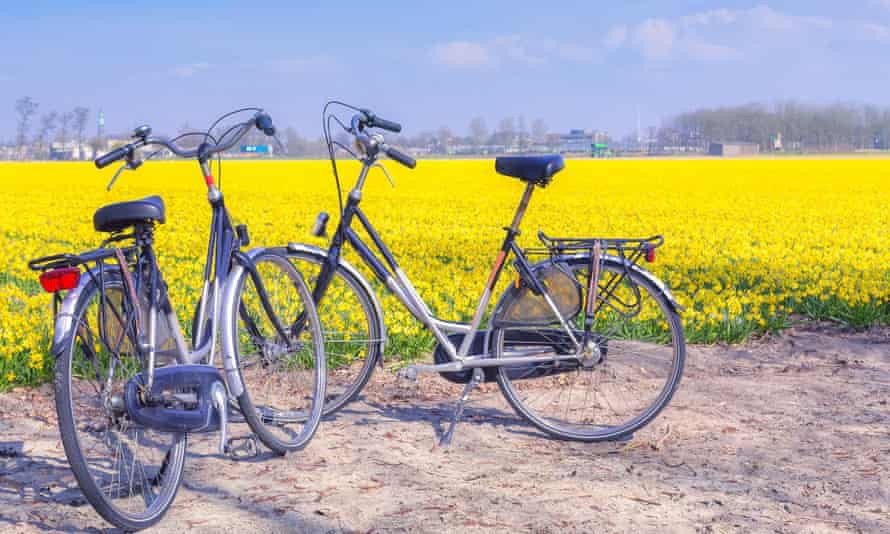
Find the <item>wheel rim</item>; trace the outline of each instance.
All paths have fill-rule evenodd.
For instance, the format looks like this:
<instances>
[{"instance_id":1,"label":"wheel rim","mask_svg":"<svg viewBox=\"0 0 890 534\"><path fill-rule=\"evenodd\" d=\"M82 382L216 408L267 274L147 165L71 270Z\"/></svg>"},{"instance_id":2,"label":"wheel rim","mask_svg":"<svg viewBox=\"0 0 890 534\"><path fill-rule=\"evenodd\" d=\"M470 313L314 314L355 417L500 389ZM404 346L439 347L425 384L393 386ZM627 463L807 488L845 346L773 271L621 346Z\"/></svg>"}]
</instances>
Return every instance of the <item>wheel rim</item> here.
<instances>
[{"instance_id":1,"label":"wheel rim","mask_svg":"<svg viewBox=\"0 0 890 534\"><path fill-rule=\"evenodd\" d=\"M354 398L367 380L382 341L378 326L373 319L373 305L358 282L338 269L335 273L325 294L318 306L318 312L324 333L325 352L328 369L325 399L325 414L332 413ZM300 269L310 288L315 288L322 263L310 256L301 257Z\"/></svg>"},{"instance_id":2,"label":"wheel rim","mask_svg":"<svg viewBox=\"0 0 890 534\"><path fill-rule=\"evenodd\" d=\"M324 386L324 369L319 369L317 363L322 340L319 325L307 324L308 318L302 305L312 299L299 274L285 258L275 255L255 258L255 266L266 290L271 308L287 335L283 339L263 307L257 289L246 272L242 279L239 293L240 306L237 320L236 345L240 375L256 419L274 439L290 447L303 443L314 433L319 407L315 404ZM290 328L297 323L303 324L302 328Z\"/></svg>"},{"instance_id":3,"label":"wheel rim","mask_svg":"<svg viewBox=\"0 0 890 534\"><path fill-rule=\"evenodd\" d=\"M168 508L176 493L184 461L185 439L183 435L157 432L132 423L121 410L114 410L109 407L110 398L121 398L127 381L143 370L128 340L122 334L127 323L126 314L122 306L122 289L120 285L105 285L105 300L100 300L98 290L93 290L75 323L77 328L70 345L67 372L67 398L62 400L62 409L68 409L73 427L62 431L72 432L74 451L66 444L66 452L81 486L90 485L94 491L84 490L85 495L100 509L104 505L115 515L131 522L146 522L157 518ZM114 523L118 517L107 518ZM67 419L60 416L60 423Z\"/></svg>"},{"instance_id":4,"label":"wheel rim","mask_svg":"<svg viewBox=\"0 0 890 534\"><path fill-rule=\"evenodd\" d=\"M589 345L579 361L567 362L554 369L551 363L522 368L501 368L499 375L505 395L520 412L541 428L558 436L577 439L609 439L629 433L646 424L661 410L673 393L682 370L683 350L682 327L668 304L646 280L626 276L625 270L609 266L602 271L598 299L600 304ZM493 349L497 358L510 351L540 349L539 354L571 354L565 331L557 323L538 326L523 326L499 329L494 334ZM584 288L588 271L587 266L574 265L572 271ZM583 336L583 313L570 322L578 340ZM639 298L633 290L635 284L639 289Z\"/></svg>"}]
</instances>

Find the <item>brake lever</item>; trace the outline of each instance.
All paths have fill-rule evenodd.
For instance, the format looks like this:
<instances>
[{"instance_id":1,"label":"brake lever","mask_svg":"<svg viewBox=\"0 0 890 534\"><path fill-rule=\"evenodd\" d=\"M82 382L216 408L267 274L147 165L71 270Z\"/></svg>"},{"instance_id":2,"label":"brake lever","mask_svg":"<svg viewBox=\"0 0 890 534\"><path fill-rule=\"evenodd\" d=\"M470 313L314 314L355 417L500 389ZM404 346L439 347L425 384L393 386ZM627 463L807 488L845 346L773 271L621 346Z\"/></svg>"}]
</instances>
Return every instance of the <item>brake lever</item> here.
<instances>
[{"instance_id":1,"label":"brake lever","mask_svg":"<svg viewBox=\"0 0 890 534\"><path fill-rule=\"evenodd\" d=\"M386 177L390 183L392 188L395 188L396 186L395 182L386 168L380 161L374 163L371 167L372 168L376 167L381 169Z\"/></svg>"},{"instance_id":2,"label":"brake lever","mask_svg":"<svg viewBox=\"0 0 890 534\"><path fill-rule=\"evenodd\" d=\"M128 163L124 163L121 167L119 167L108 184L106 188L106 192L110 192L114 185L117 180L124 170L126 170L128 166Z\"/></svg>"},{"instance_id":3,"label":"brake lever","mask_svg":"<svg viewBox=\"0 0 890 534\"><path fill-rule=\"evenodd\" d=\"M139 160L127 160L115 173L106 188L106 192L110 192L115 183L121 175L123 171L128 170L135 170L142 165L143 161Z\"/></svg>"}]
</instances>

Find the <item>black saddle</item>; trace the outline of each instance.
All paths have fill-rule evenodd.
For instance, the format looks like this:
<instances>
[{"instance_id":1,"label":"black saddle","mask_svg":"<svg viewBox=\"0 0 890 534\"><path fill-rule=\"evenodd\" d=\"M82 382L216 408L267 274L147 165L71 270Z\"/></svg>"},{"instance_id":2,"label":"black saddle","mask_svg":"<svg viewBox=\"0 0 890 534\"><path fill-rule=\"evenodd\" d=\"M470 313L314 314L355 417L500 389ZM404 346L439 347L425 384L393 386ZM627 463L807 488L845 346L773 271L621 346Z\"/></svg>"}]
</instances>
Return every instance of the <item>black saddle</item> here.
<instances>
[{"instance_id":1,"label":"black saddle","mask_svg":"<svg viewBox=\"0 0 890 534\"><path fill-rule=\"evenodd\" d=\"M508 176L543 187L549 184L555 174L562 170L565 165L562 156L558 154L530 156L506 156L496 158L495 165L496 172Z\"/></svg>"},{"instance_id":2,"label":"black saddle","mask_svg":"<svg viewBox=\"0 0 890 534\"><path fill-rule=\"evenodd\" d=\"M104 232L117 232L131 226L143 223L156 222L161 224L165 223L165 209L163 201L159 196L151 196L143 199L112 204L103 207L97 210L94 215L94 226L97 231Z\"/></svg>"}]
</instances>

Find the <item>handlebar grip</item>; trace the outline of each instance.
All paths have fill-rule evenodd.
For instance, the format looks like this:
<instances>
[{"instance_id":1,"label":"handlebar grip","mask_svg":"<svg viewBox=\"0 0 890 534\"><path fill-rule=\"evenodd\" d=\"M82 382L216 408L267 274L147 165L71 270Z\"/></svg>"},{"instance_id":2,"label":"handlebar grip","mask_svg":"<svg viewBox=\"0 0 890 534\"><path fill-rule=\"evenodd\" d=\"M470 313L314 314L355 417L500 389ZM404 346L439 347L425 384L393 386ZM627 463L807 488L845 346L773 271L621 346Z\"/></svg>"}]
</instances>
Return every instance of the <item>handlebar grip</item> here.
<instances>
[{"instance_id":1,"label":"handlebar grip","mask_svg":"<svg viewBox=\"0 0 890 534\"><path fill-rule=\"evenodd\" d=\"M276 131L271 118L267 113L261 113L257 115L255 123L257 128L262 131L265 135L270 136L274 136Z\"/></svg>"},{"instance_id":2,"label":"handlebar grip","mask_svg":"<svg viewBox=\"0 0 890 534\"><path fill-rule=\"evenodd\" d=\"M413 170L416 166L416 160L410 156L399 150L395 148L387 146L385 149L385 152L390 159L394 160L407 167Z\"/></svg>"},{"instance_id":3,"label":"handlebar grip","mask_svg":"<svg viewBox=\"0 0 890 534\"><path fill-rule=\"evenodd\" d=\"M368 123L369 126L379 128L395 133L401 132L402 126L398 123L384 119L380 118L381 117L372 116Z\"/></svg>"},{"instance_id":4,"label":"handlebar grip","mask_svg":"<svg viewBox=\"0 0 890 534\"><path fill-rule=\"evenodd\" d=\"M132 149L130 144L120 147L94 160L94 163L97 168L101 169L111 164L128 156Z\"/></svg>"}]
</instances>

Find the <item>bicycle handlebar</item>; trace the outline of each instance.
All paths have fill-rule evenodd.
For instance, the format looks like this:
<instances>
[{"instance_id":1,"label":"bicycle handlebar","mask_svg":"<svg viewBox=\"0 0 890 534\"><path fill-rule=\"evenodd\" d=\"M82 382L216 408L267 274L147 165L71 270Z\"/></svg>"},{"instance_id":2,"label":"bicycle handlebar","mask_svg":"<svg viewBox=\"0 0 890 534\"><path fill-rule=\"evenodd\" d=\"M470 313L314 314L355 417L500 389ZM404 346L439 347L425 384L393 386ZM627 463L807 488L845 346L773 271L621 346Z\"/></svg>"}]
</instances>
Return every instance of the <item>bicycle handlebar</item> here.
<instances>
[{"instance_id":1,"label":"bicycle handlebar","mask_svg":"<svg viewBox=\"0 0 890 534\"><path fill-rule=\"evenodd\" d=\"M166 138L158 137L142 137L135 141L99 157L94 162L95 166L100 169L120 160L131 156L137 148L150 145L161 146L169 150L176 155L183 158L197 158L205 160L218 153L229 150L247 134L254 126L268 136L274 136L276 131L271 118L267 113L259 111L251 119L243 124L237 135L232 136L231 140L220 144L203 142L195 149L182 149Z\"/></svg>"},{"instance_id":2,"label":"bicycle handlebar","mask_svg":"<svg viewBox=\"0 0 890 534\"><path fill-rule=\"evenodd\" d=\"M401 132L401 125L395 122L380 118L369 110L363 109L351 118L350 131L362 146L367 155L375 155L378 151L382 151L391 159L411 169L416 168L416 160L407 154L384 143L383 137L378 134L370 136L363 130L367 127L375 127L394 132Z\"/></svg>"},{"instance_id":3,"label":"bicycle handlebar","mask_svg":"<svg viewBox=\"0 0 890 534\"><path fill-rule=\"evenodd\" d=\"M406 167L412 169L416 168L416 161L414 158L395 148L384 144L382 148L389 158L398 162Z\"/></svg>"},{"instance_id":4,"label":"bicycle handlebar","mask_svg":"<svg viewBox=\"0 0 890 534\"><path fill-rule=\"evenodd\" d=\"M395 133L400 133L402 128L400 124L396 122L387 120L377 116L370 110L366 109L362 109L361 111L365 116L366 118L364 122L369 127L376 127Z\"/></svg>"},{"instance_id":5,"label":"bicycle handlebar","mask_svg":"<svg viewBox=\"0 0 890 534\"><path fill-rule=\"evenodd\" d=\"M97 168L101 169L128 156L132 148L130 144L116 149L97 158L94 162Z\"/></svg>"}]
</instances>

